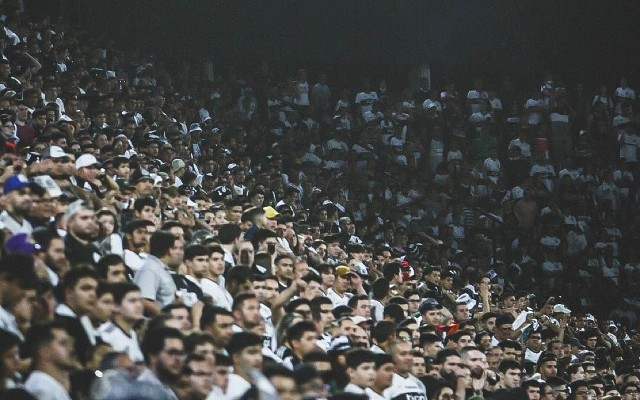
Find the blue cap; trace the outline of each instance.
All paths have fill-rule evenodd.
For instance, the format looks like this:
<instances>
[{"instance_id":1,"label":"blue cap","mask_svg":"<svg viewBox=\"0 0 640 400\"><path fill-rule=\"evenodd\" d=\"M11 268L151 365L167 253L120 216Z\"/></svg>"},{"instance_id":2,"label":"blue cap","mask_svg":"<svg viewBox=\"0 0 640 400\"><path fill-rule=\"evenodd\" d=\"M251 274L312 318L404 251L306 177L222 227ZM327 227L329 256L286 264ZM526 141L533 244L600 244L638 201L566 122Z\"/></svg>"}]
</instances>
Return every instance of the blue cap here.
<instances>
[{"instance_id":1,"label":"blue cap","mask_svg":"<svg viewBox=\"0 0 640 400\"><path fill-rule=\"evenodd\" d=\"M10 237L5 244L5 248L7 252L11 254L22 253L31 254L36 251L41 249L41 246L32 239L28 234L24 233L19 233Z\"/></svg>"},{"instance_id":2,"label":"blue cap","mask_svg":"<svg viewBox=\"0 0 640 400\"><path fill-rule=\"evenodd\" d=\"M3 188L3 192L5 195L12 191L21 189L30 186L31 183L29 181L24 175L14 175L5 180Z\"/></svg>"}]
</instances>

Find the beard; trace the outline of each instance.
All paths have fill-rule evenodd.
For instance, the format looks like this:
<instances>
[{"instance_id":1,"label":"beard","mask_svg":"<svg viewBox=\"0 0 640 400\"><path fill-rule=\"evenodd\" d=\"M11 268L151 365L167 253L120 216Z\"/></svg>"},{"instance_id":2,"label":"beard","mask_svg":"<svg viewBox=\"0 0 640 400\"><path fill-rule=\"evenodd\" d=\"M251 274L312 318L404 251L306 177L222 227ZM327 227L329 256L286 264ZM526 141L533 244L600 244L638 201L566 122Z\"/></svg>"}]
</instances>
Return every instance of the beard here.
<instances>
[{"instance_id":1,"label":"beard","mask_svg":"<svg viewBox=\"0 0 640 400\"><path fill-rule=\"evenodd\" d=\"M92 241L98 238L98 231L79 231L75 232L74 230L73 234L80 239L86 241Z\"/></svg>"}]
</instances>

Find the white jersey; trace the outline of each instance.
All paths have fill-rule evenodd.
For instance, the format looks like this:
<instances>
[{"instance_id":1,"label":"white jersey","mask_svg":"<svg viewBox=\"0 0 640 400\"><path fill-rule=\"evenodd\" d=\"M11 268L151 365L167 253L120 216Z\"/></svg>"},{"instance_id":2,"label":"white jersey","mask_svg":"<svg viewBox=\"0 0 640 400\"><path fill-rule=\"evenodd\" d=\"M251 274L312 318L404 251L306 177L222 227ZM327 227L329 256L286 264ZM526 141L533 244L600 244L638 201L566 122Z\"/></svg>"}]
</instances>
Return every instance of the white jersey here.
<instances>
[{"instance_id":1,"label":"white jersey","mask_svg":"<svg viewBox=\"0 0 640 400\"><path fill-rule=\"evenodd\" d=\"M109 344L115 352L126 352L131 360L135 363L140 362L144 362L144 358L140 347L136 333L133 329L127 334L116 324L112 320L101 325L98 330L101 338L104 342Z\"/></svg>"},{"instance_id":2,"label":"white jersey","mask_svg":"<svg viewBox=\"0 0 640 400\"><path fill-rule=\"evenodd\" d=\"M327 291L326 297L327 297L331 300L334 307L334 308L339 306L342 305L349 305L347 304L349 300L353 295L350 293L344 293L343 297L341 297L332 289L334 288L329 288Z\"/></svg>"},{"instance_id":3,"label":"white jersey","mask_svg":"<svg viewBox=\"0 0 640 400\"><path fill-rule=\"evenodd\" d=\"M427 400L426 392L423 384L419 383L419 381L410 374L405 378L396 373L393 374L392 385L383 392L384 397L388 400Z\"/></svg>"}]
</instances>

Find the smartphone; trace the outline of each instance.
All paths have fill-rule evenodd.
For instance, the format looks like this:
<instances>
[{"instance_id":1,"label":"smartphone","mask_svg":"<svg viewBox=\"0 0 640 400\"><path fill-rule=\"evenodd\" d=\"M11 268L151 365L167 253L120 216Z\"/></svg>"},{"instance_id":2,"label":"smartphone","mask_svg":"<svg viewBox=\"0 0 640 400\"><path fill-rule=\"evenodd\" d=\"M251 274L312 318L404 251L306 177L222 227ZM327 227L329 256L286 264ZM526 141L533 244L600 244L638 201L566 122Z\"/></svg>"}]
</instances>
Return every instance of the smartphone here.
<instances>
[{"instance_id":1,"label":"smartphone","mask_svg":"<svg viewBox=\"0 0 640 400\"><path fill-rule=\"evenodd\" d=\"M272 255L275 254L275 243L268 243L268 253Z\"/></svg>"}]
</instances>

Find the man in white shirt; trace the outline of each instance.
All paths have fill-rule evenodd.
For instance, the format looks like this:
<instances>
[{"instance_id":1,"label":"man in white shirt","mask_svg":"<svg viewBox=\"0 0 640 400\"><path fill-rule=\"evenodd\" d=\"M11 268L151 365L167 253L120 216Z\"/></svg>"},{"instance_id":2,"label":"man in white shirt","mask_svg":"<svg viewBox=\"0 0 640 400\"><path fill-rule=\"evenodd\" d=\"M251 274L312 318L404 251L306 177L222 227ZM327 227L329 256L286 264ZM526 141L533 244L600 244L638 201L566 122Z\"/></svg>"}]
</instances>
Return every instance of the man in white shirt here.
<instances>
[{"instance_id":1,"label":"man in white shirt","mask_svg":"<svg viewBox=\"0 0 640 400\"><path fill-rule=\"evenodd\" d=\"M75 362L72 357L73 347L73 339L67 332L62 322L56 321L34 326L27 335L27 347L33 356L34 362L34 369L25 384L25 389L39 400L71 400L69 393L71 387L70 378L70 372L75 369Z\"/></svg>"},{"instance_id":2,"label":"man in white shirt","mask_svg":"<svg viewBox=\"0 0 640 400\"><path fill-rule=\"evenodd\" d=\"M111 345L114 351L122 352L126 352L131 360L137 363L142 363L144 360L139 344L136 332L133 328L136 322L143 318L143 304L140 289L134 284L128 282L114 283L111 289L113 294L115 307L112 321L107 322L99 328L100 336L103 341Z\"/></svg>"},{"instance_id":3,"label":"man in white shirt","mask_svg":"<svg viewBox=\"0 0 640 400\"><path fill-rule=\"evenodd\" d=\"M200 281L202 290L206 298L207 297L211 297L214 305L218 306L230 311L233 302L233 298L226 288L225 285L225 279L223 275L225 271L225 264L224 259L225 251L219 246L209 246L208 270L207 268L208 274Z\"/></svg>"},{"instance_id":4,"label":"man in white shirt","mask_svg":"<svg viewBox=\"0 0 640 400\"><path fill-rule=\"evenodd\" d=\"M392 385L395 367L391 356L385 353L381 353L379 354L375 354L375 365L376 375L373 384L365 390L365 394L369 397L370 400L386 400L387 398L383 395L384 391Z\"/></svg>"},{"instance_id":5,"label":"man in white shirt","mask_svg":"<svg viewBox=\"0 0 640 400\"><path fill-rule=\"evenodd\" d=\"M384 395L387 399L398 400L426 400L426 390L423 383L410 373L413 364L412 345L410 341L393 340L389 347L389 352L393 359L395 367L395 371L391 386L384 391Z\"/></svg>"},{"instance_id":6,"label":"man in white shirt","mask_svg":"<svg viewBox=\"0 0 640 400\"><path fill-rule=\"evenodd\" d=\"M124 231L125 235L125 240L124 261L126 266L134 272L136 272L141 269L144 262L148 256L147 251L148 251L149 237L148 227L155 225L151 221L144 219L137 219L128 223L125 227Z\"/></svg>"},{"instance_id":7,"label":"man in white shirt","mask_svg":"<svg viewBox=\"0 0 640 400\"><path fill-rule=\"evenodd\" d=\"M227 346L227 350L232 360L234 372L229 377L228 389L226 394L228 400L236 400L240 398L251 388L253 380L250 375L252 370L258 370L262 369L263 358L262 351L262 338L255 334L247 332L238 332L232 336Z\"/></svg>"},{"instance_id":8,"label":"man in white shirt","mask_svg":"<svg viewBox=\"0 0 640 400\"><path fill-rule=\"evenodd\" d=\"M342 265L336 268L335 273L335 280L333 286L327 290L327 297L330 298L335 308L341 305L347 305L349 300L354 295L347 292L351 285L351 277L357 275L347 267Z\"/></svg>"}]
</instances>

